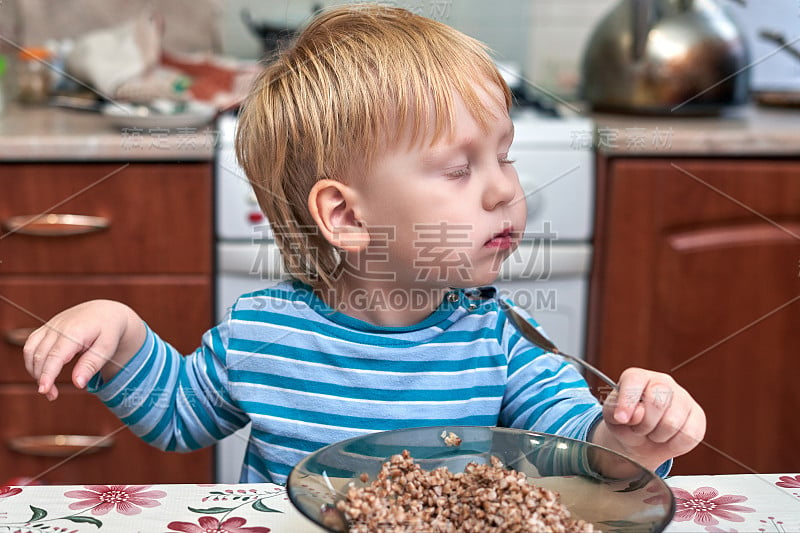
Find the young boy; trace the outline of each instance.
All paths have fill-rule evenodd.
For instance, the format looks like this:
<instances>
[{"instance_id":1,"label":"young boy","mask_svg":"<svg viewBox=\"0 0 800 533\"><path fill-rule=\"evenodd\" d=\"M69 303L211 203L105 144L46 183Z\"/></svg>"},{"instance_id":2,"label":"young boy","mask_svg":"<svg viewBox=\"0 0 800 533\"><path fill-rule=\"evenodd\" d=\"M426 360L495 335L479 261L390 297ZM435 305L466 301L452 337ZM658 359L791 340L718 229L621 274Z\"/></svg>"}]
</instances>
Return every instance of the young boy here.
<instances>
[{"instance_id":1,"label":"young boy","mask_svg":"<svg viewBox=\"0 0 800 533\"><path fill-rule=\"evenodd\" d=\"M66 362L79 355L73 374L74 385L91 389L144 440L166 450L189 450L210 445L252 421L252 429L240 481L284 483L292 467L305 455L330 443L374 431L433 425L498 425L530 429L591 441L618 451L663 474L671 458L691 450L704 436L706 418L697 403L668 376L635 368L623 372L618 388L601 407L575 368L522 340L492 298L480 298L466 288L491 284L525 228L526 203L508 151L513 139L509 91L482 45L445 25L393 8L361 5L332 9L313 20L291 48L275 59L261 76L241 112L237 141L239 158L272 225L292 280L239 298L224 321L205 334L199 349L185 358L156 336L128 306L110 301L90 301L60 313L30 336L24 349L27 368L49 400L58 397L54 379ZM166 395L170 401L147 401L149 390Z\"/></svg>"}]
</instances>

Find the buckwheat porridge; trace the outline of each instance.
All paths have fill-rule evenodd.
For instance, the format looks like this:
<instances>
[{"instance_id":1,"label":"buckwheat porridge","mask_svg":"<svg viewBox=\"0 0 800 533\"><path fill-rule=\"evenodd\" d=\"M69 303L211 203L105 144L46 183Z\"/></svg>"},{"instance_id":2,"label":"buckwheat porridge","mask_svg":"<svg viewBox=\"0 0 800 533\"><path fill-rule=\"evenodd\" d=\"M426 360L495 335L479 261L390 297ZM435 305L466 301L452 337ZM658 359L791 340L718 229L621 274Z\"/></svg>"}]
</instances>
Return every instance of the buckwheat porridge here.
<instances>
[{"instance_id":1,"label":"buckwheat porridge","mask_svg":"<svg viewBox=\"0 0 800 533\"><path fill-rule=\"evenodd\" d=\"M452 473L445 467L425 472L405 449L402 454L393 456L384 464L375 481L364 487L350 486L345 499L338 502L337 507L349 521L349 533L388 532L463 532L467 533L518 532L595 532L592 524L572 518L556 492L531 484L525 474L504 468L499 459L493 456L490 464L469 463L463 473ZM368 476L362 473L361 482L368 482Z\"/></svg>"}]
</instances>

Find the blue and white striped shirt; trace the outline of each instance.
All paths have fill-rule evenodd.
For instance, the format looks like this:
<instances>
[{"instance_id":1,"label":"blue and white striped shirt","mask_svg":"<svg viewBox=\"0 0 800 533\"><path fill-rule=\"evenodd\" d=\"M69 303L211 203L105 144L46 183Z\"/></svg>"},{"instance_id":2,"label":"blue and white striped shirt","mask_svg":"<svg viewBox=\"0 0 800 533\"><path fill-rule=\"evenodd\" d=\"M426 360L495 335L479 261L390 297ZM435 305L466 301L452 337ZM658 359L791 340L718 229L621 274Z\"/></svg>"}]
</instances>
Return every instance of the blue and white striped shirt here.
<instances>
[{"instance_id":1,"label":"blue and white striped shirt","mask_svg":"<svg viewBox=\"0 0 800 533\"><path fill-rule=\"evenodd\" d=\"M147 339L135 357L106 384L97 374L89 386L142 439L163 450L187 451L210 445L252 421L252 428L240 481L285 483L290 470L302 457L328 444L375 431L422 426L447 425L503 426L529 429L583 440L601 415L601 407L576 369L559 357L542 351L522 338L499 310L496 299L475 300L467 291L457 291L458 301L445 300L433 314L411 327L379 327L334 311L300 282L284 282L270 288L241 296L221 323L204 334L202 346L185 358L148 328Z\"/></svg>"}]
</instances>

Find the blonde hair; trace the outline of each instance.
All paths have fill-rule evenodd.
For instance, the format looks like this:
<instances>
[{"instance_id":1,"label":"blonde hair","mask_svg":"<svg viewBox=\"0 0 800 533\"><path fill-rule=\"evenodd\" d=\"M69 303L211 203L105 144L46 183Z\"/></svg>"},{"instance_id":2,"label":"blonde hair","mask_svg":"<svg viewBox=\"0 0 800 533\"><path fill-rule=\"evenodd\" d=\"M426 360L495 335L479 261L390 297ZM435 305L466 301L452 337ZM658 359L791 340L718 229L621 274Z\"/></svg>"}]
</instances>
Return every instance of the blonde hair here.
<instances>
[{"instance_id":1,"label":"blonde hair","mask_svg":"<svg viewBox=\"0 0 800 533\"><path fill-rule=\"evenodd\" d=\"M455 98L460 97L479 124L485 127L491 113L479 96L481 91L494 95L493 86L501 89L506 110L511 106L511 94L483 44L446 25L401 9L369 4L332 8L313 19L290 48L279 54L260 75L241 110L236 139L237 156L274 231L287 271L294 277L315 287L330 286L339 269L339 253L319 232L306 204L313 184L323 177L346 182L355 169L367 169L380 148L395 145L408 130L413 143L432 132L431 143L452 132Z\"/></svg>"}]
</instances>

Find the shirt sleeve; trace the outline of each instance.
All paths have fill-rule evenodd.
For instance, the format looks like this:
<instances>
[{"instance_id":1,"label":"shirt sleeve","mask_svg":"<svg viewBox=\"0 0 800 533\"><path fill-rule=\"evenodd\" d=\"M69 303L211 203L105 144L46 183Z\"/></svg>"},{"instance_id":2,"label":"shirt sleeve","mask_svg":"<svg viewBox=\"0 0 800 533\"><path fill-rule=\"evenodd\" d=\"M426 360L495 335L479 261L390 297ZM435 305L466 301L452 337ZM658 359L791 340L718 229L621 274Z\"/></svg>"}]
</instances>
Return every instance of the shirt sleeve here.
<instances>
[{"instance_id":1,"label":"shirt sleeve","mask_svg":"<svg viewBox=\"0 0 800 533\"><path fill-rule=\"evenodd\" d=\"M184 356L160 338L148 327L145 341L135 356L108 382L104 382L99 372L90 381L87 388L101 399L109 409L145 441L158 448L169 451L191 451L210 445L247 424L249 419L228 394L228 375L226 365L226 353L228 341L228 318L204 334L202 344L194 353Z\"/></svg>"},{"instance_id":2,"label":"shirt sleeve","mask_svg":"<svg viewBox=\"0 0 800 533\"><path fill-rule=\"evenodd\" d=\"M502 343L508 358L508 368L507 385L500 416L501 423L505 426L526 429L586 441L590 428L602 417L602 408L599 402L592 394L586 382L576 368L557 355L544 351L523 338L503 314ZM520 309L516 308L538 328L538 324Z\"/></svg>"}]
</instances>

